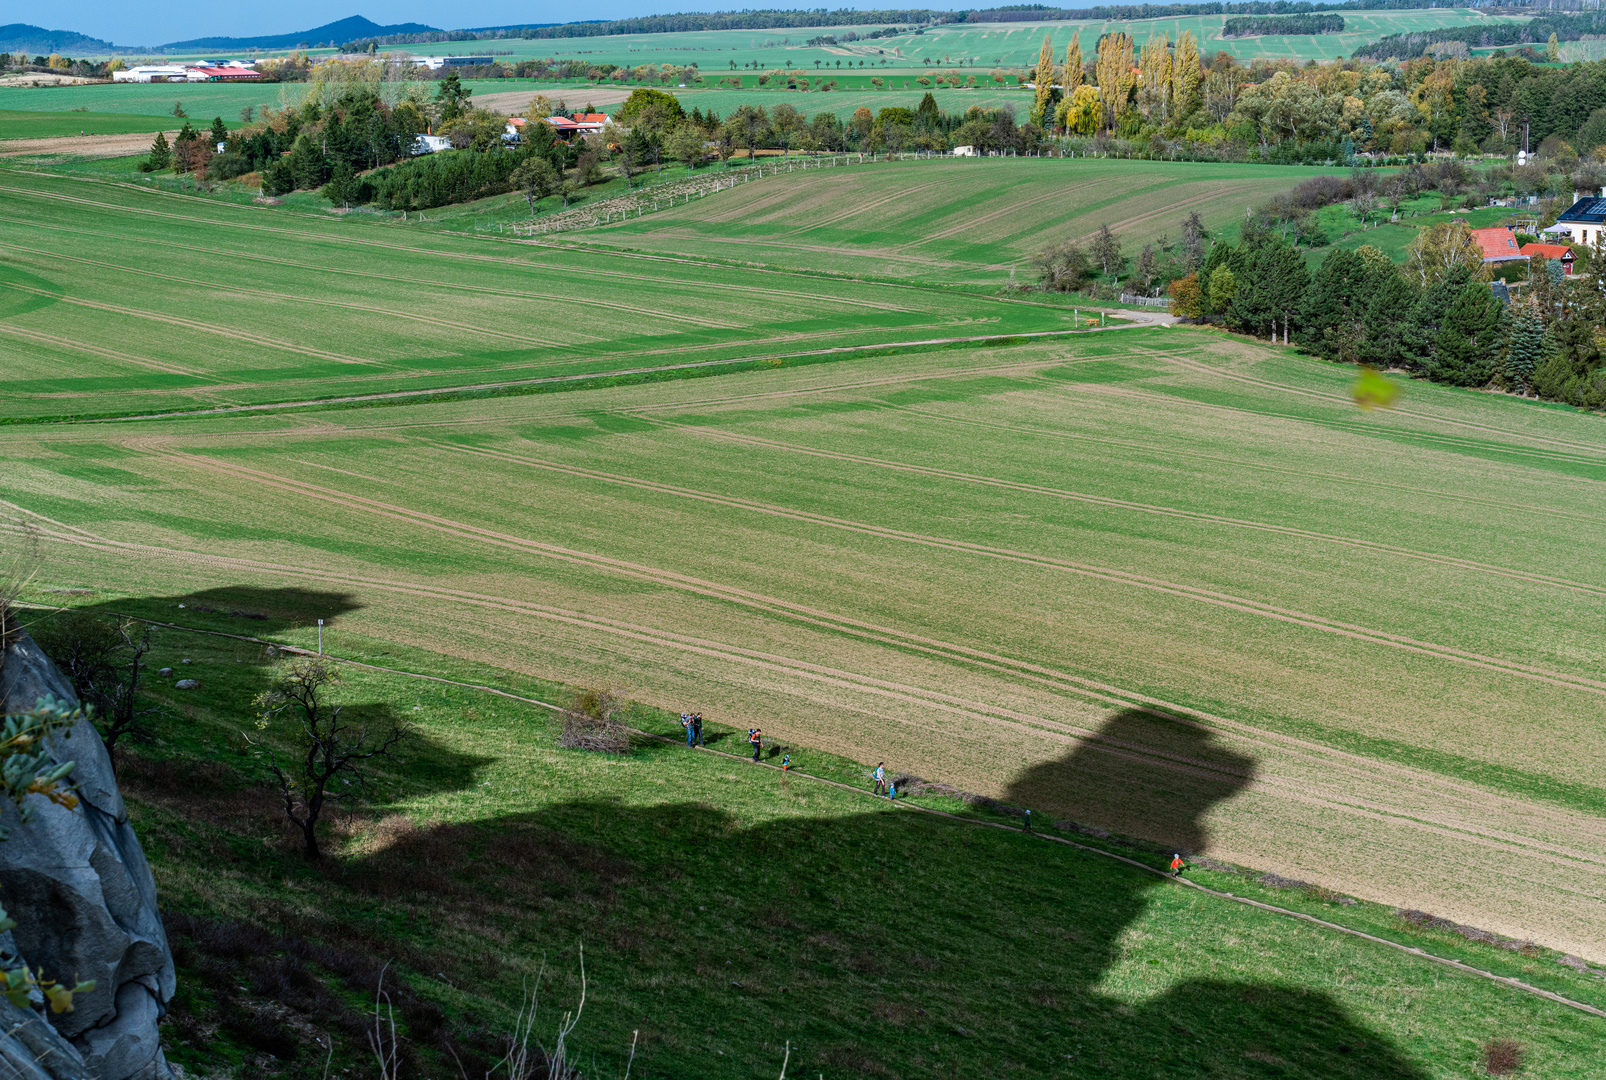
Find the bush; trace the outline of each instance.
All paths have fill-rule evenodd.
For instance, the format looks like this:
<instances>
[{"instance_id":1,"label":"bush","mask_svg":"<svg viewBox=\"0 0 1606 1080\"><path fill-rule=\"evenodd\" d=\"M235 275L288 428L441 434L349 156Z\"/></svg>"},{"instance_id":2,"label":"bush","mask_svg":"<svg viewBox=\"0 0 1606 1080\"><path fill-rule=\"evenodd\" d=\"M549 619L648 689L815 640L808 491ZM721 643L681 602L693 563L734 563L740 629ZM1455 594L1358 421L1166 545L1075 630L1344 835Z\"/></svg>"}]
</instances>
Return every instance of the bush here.
<instances>
[{"instance_id":1,"label":"bush","mask_svg":"<svg viewBox=\"0 0 1606 1080\"><path fill-rule=\"evenodd\" d=\"M629 704L627 692L617 687L584 690L576 697L573 707L563 713L563 729L558 741L560 747L621 754L628 753L630 748L629 730L621 720Z\"/></svg>"},{"instance_id":2,"label":"bush","mask_svg":"<svg viewBox=\"0 0 1606 1080\"><path fill-rule=\"evenodd\" d=\"M231 151L216 156L208 163L207 170L209 178L223 180L230 180L251 172L252 168L250 160L237 152Z\"/></svg>"}]
</instances>

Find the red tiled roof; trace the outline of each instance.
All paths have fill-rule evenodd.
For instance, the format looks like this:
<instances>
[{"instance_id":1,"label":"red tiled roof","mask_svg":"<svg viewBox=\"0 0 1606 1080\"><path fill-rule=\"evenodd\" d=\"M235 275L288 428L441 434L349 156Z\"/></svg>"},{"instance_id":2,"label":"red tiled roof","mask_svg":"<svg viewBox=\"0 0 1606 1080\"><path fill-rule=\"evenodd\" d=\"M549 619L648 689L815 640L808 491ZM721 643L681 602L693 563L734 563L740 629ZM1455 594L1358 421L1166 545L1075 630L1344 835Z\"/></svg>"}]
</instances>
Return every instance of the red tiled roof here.
<instances>
[{"instance_id":1,"label":"red tiled roof","mask_svg":"<svg viewBox=\"0 0 1606 1080\"><path fill-rule=\"evenodd\" d=\"M1522 257L1522 253L1518 250L1512 232L1502 227L1469 230L1473 237L1482 247L1484 261L1495 261L1512 260Z\"/></svg>"},{"instance_id":2,"label":"red tiled roof","mask_svg":"<svg viewBox=\"0 0 1606 1080\"><path fill-rule=\"evenodd\" d=\"M604 123L609 119L606 113L584 113L582 114L575 114L575 121L581 123L594 123L599 124Z\"/></svg>"},{"instance_id":3,"label":"red tiled roof","mask_svg":"<svg viewBox=\"0 0 1606 1080\"><path fill-rule=\"evenodd\" d=\"M253 69L237 67L225 67L201 66L194 69L209 77L230 77L238 79L247 79L262 78L262 73Z\"/></svg>"},{"instance_id":4,"label":"red tiled roof","mask_svg":"<svg viewBox=\"0 0 1606 1080\"><path fill-rule=\"evenodd\" d=\"M1520 254L1531 257L1539 256L1548 259L1563 259L1572 260L1575 256L1571 249L1565 245L1530 242L1520 249Z\"/></svg>"}]
</instances>

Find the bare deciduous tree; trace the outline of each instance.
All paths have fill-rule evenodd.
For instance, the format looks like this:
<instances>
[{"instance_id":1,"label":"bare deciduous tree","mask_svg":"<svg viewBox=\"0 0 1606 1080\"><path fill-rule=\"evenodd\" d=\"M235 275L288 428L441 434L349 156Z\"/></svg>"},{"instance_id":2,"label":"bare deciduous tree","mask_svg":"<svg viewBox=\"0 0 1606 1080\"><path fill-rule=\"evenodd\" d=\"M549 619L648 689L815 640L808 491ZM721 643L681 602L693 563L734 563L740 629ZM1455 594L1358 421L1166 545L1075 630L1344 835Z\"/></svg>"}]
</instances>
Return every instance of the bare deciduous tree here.
<instances>
[{"instance_id":1,"label":"bare deciduous tree","mask_svg":"<svg viewBox=\"0 0 1606 1080\"><path fill-rule=\"evenodd\" d=\"M43 650L68 678L81 702L88 706L115 769L117 764L116 746L123 735L139 736L142 718L160 711L159 707L139 709L137 700L144 657L152 646L152 627L134 619L99 615L82 611L68 611L57 614L34 627L33 635Z\"/></svg>"},{"instance_id":2,"label":"bare deciduous tree","mask_svg":"<svg viewBox=\"0 0 1606 1080\"><path fill-rule=\"evenodd\" d=\"M1123 264L1121 242L1107 224L1102 224L1099 232L1091 244L1091 255L1100 263L1103 273L1107 275L1118 273Z\"/></svg>"},{"instance_id":3,"label":"bare deciduous tree","mask_svg":"<svg viewBox=\"0 0 1606 1080\"><path fill-rule=\"evenodd\" d=\"M363 764L377 757L386 757L406 737L406 729L391 719L377 731L344 719L345 705L332 705L333 688L342 680L338 667L329 657L321 656L298 656L279 663L269 687L254 702L259 711L258 727L262 730L287 717L292 725L296 757L290 764L281 764L276 750L264 745L268 767L278 781L286 818L302 832L305 857L313 860L320 854L315 830L324 806L360 792L368 775Z\"/></svg>"}]
</instances>

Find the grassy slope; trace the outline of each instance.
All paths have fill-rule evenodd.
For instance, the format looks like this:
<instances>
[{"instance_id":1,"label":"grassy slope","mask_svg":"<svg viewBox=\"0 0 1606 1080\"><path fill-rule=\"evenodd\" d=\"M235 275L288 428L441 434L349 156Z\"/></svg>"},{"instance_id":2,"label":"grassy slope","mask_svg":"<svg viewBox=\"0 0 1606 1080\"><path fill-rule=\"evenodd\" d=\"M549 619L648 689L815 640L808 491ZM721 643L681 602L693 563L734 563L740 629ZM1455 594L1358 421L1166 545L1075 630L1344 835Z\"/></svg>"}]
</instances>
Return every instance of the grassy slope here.
<instances>
[{"instance_id":1,"label":"grassy slope","mask_svg":"<svg viewBox=\"0 0 1606 1080\"><path fill-rule=\"evenodd\" d=\"M369 791L371 806L333 819L325 837L334 855L318 870L305 866L275 813L258 756L239 736L266 673L261 646L167 630L150 661L201 681L190 693L151 680L168 713L122 767L123 782L160 889L180 964L181 991L165 1032L170 1057L195 1071L235 1062L257 1075L318 1075L324 1064L313 1037L333 1036L336 1066L361 1063L363 987L385 959L417 1075L450 1068L441 1033L476 1074L508 1025L522 982L548 963L541 1034L576 997L577 944L584 942L590 996L571 1046L603 1075L620 1072L634 1032L640 1035L632 1076L767 1076L790 1043L793 1074L837 1076L1123 1076L1464 1077L1488 1037L1520 1038L1539 1076L1591 1076L1598 1019L1386 949L1172 886L1103 858L1022 836L893 810L883 802L716 756L644 741L623 761L554 749L555 728L545 711L479 692L349 669L341 701L412 722L419 736ZM1598 988L1542 956L1526 958L1419 929L1368 905L1349 908L1264 889L1245 878L1197 870L1210 885L1359 923L1384 935L1594 1001ZM270 616L257 622L175 609L174 601L97 597L88 604L278 639L309 640L309 618L329 610L315 593L236 593L207 599ZM341 652L392 667L484 683L543 700L568 700L564 687L340 630L329 639ZM862 766L794 745L797 768L864 785ZM675 734L673 715L638 707L632 722ZM721 750L739 741L716 724L709 742ZM976 817L953 800L927 798L924 803Z\"/></svg>"},{"instance_id":2,"label":"grassy slope","mask_svg":"<svg viewBox=\"0 0 1606 1080\"><path fill-rule=\"evenodd\" d=\"M732 193L576 235L580 242L840 272L996 287L1009 282L1014 271L1023 282L1032 278L1026 259L1049 241L1088 240L1106 223L1121 237L1127 257L1134 259L1145 242L1179 238L1186 213L1198 211L1211 231L1231 230L1248 206L1313 174L1310 168L1088 159L946 159L895 163L873 168L809 171L741 188Z\"/></svg>"},{"instance_id":3,"label":"grassy slope","mask_svg":"<svg viewBox=\"0 0 1606 1080\"><path fill-rule=\"evenodd\" d=\"M836 346L1066 328L1070 311L976 296L957 299L937 291L677 264L669 274L659 262L450 237L356 215L338 220L68 180L43 180L12 173L0 183L30 209L0 224L0 241L8 256L0 299L13 331L4 343L6 416L160 409L440 387L786 353Z\"/></svg>"},{"instance_id":4,"label":"grassy slope","mask_svg":"<svg viewBox=\"0 0 1606 1080\"><path fill-rule=\"evenodd\" d=\"M1037 345L924 354L539 398L282 417L3 432L8 500L87 533L51 546L52 575L162 594L233 585L308 587L339 595L342 625L556 679L626 679L654 704L685 702L868 762L880 759L1074 817L1596 956L1606 954L1591 897L1601 890L1598 688L1590 685L1606 643L1590 615L1605 584L1594 522L1606 440L1595 418L1417 383L1399 412L1363 417L1349 404L1347 371L1186 331L1145 331ZM1129 708L1155 699L1204 716L1209 735L1156 723ZM1089 770L1079 749L1139 746L1145 766ZM1205 831L1183 824L1176 797L1216 803ZM1222 787L1199 783L1177 760L1204 760ZM171 558L121 550L94 538L153 545ZM1328 629L1286 621L1292 610Z\"/></svg>"}]
</instances>

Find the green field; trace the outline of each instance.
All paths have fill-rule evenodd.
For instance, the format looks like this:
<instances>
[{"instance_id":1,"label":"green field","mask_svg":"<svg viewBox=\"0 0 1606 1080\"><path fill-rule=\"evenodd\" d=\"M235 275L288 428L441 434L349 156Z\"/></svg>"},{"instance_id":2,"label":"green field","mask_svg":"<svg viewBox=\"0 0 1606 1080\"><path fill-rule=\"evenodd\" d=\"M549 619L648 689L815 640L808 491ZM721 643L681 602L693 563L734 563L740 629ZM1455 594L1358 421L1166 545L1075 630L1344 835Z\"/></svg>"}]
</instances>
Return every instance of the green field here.
<instances>
[{"instance_id":1,"label":"green field","mask_svg":"<svg viewBox=\"0 0 1606 1080\"><path fill-rule=\"evenodd\" d=\"M1224 50L1243 60L1259 57L1331 58L1389 34L1489 22L1525 21L1523 17L1489 16L1472 9L1439 8L1395 11L1345 11L1346 33L1334 35L1221 38L1224 15L1142 20L943 24L914 34L821 47L804 44L817 36L843 33L829 28L755 31L730 30L567 39L545 39L442 43L426 47L440 54L468 55L487 49L511 54L498 59L569 57L628 65L651 63L696 64L705 76L725 73L733 60L739 68L756 61L764 68L812 68L816 59L825 64L864 60L872 67L886 59L892 69L973 61L985 71L993 65L1027 67L1035 64L1043 34L1053 34L1061 53L1074 30L1080 30L1088 54L1101 33L1118 30L1133 34L1139 44L1164 31L1174 43L1183 30L1192 30L1205 51ZM856 27L862 34L877 27Z\"/></svg>"},{"instance_id":2,"label":"green field","mask_svg":"<svg viewBox=\"0 0 1606 1080\"><path fill-rule=\"evenodd\" d=\"M1345 370L1193 332L1158 328L1009 344L999 334L1069 326L1070 311L948 290L483 240L10 173L7 202L29 208L0 231L7 256L6 415L135 412L495 385L566 374L594 377L575 393L97 426L13 426L0 442L10 500L80 533L89 582L173 591L172 573L221 585L312 575L363 595L353 628L569 682L620 676L656 705L693 699L859 760L886 756L981 792L1028 791L1046 809L1143 835L1167 836L1165 808L1059 784L1042 767L1126 706L1147 701L1201 717L1260 777L1212 815L1210 847L1231 858L1580 951L1604 952L1596 911L1569 898L1606 869L1595 830L1605 806L1592 741L1604 633L1582 616L1605 590L1590 504L1606 441L1595 417L1424 385L1407 388L1408 408L1376 417L1354 412ZM980 337L991 342L819 356L822 347ZM689 380L682 364L725 357L760 358L742 374ZM1185 753L1161 724L1130 736L1167 759ZM1444 807L1480 847L1451 854ZM1377 471L1405 453L1410 476ZM1489 550L1493 533L1521 557Z\"/></svg>"},{"instance_id":3,"label":"green field","mask_svg":"<svg viewBox=\"0 0 1606 1080\"><path fill-rule=\"evenodd\" d=\"M1116 225L1128 250L1197 209L1215 229L1311 170L1096 159L900 162L772 176L678 208L540 243L133 188L90 170L66 177L0 169L0 554L33 552L32 600L63 597L307 645L321 617L334 652L560 701L576 686L624 684L648 727L695 707L728 732L759 725L808 771L855 780L874 762L1085 825L1370 900L1352 910L1222 873L1212 884L1433 949L1601 1006L1606 990L1555 962L1562 951L1606 967L1606 791L1603 754L1606 426L1581 411L1406 380L1394 409L1357 410L1351 369L1207 329L1139 326L1066 334L1077 302L996 289L1035 243ZM193 917L236 918L398 959L400 978L489 1039L544 949L569 979L577 938L594 964L596 1074L620 1073L631 1030L647 1038L634 1076L761 1076L793 1038L809 1075L852 1076L1469 1076L1486 1038L1523 1040L1533 1076L1597 1076L1600 1020L1388 950L1178 889L1040 840L905 814L732 761L655 748L619 762L554 751L548 718L478 692L363 675L348 700L417 720L425 738L361 814L333 830L338 862L303 871L271 822L237 733L261 676L262 646L167 639L161 659L197 658L203 691L169 699L175 714L127 774L168 904ZM240 984L198 931L175 1035L198 1066ZM1393 911L1411 908L1537 945L1519 953L1409 929Z\"/></svg>"},{"instance_id":4,"label":"green field","mask_svg":"<svg viewBox=\"0 0 1606 1080\"><path fill-rule=\"evenodd\" d=\"M123 412L136 400L151 411L515 382L894 342L1068 329L1073 313L1062 307L859 282L835 282L516 244L467 243L357 214L339 221L98 184L0 174L0 189L27 211L0 223L0 313L9 320L0 408L8 415Z\"/></svg>"},{"instance_id":5,"label":"green field","mask_svg":"<svg viewBox=\"0 0 1606 1080\"><path fill-rule=\"evenodd\" d=\"M0 140L44 138L79 135L120 134L153 132L165 126L149 117L115 113L71 112L25 112L0 110Z\"/></svg>"},{"instance_id":6,"label":"green field","mask_svg":"<svg viewBox=\"0 0 1606 1080\"><path fill-rule=\"evenodd\" d=\"M308 869L272 815L273 796L239 731L268 671L261 645L167 630L149 660L200 679L201 689L182 692L155 678L152 702L167 706L151 740L125 750L119 775L155 874L179 964L179 995L163 1028L167 1054L193 1074L244 1066L257 1076L319 1076L326 1062L301 1025L333 1035L335 1073L364 1074L366 1046L348 1027L362 1005L362 975L385 961L417 1076L451 1069L442 1034L470 1075L483 1075L524 983L547 961L544 1009L573 1007L582 943L589 995L570 1047L599 1075L621 1075L636 1032L632 1077L767 1077L789 1050L789 1075L1009 1077L1260 1075L1367 1080L1467 1077L1485 1039L1518 1038L1527 1048L1530 1075L1590 1077L1601 1020L1385 947L1185 889L1108 858L977 824L1015 821L936 796L904 801L966 816L970 824L894 809L867 796L863 766L794 743L789 777L731 758L638 738L632 757L613 761L554 748L556 728L547 711L483 691L351 668L340 699L357 708L406 716L418 736L371 789L372 805L330 822L326 866ZM1209 887L1307 913L1601 1006L1600 983L1556 964L1554 954L1523 956L1411 925L1374 904L1345 905L1202 868L1188 875ZM332 593L314 588L133 597L104 593L78 603L219 630L310 644L307 619L350 609ZM341 618L328 643L340 656L565 703L571 688L353 633ZM673 714L639 708L632 721L649 730L679 736ZM706 735L713 751L731 751L739 734L716 724ZM1201 784L1196 813L1229 789ZM299 967L284 956L297 946L323 962ZM282 991L286 973L298 990L326 985L325 997ZM1111 847L1152 866L1157 853ZM814 775L848 782L858 793L817 783ZM241 620L224 612L242 607L266 619ZM265 1010L284 1026L249 1023Z\"/></svg>"},{"instance_id":7,"label":"green field","mask_svg":"<svg viewBox=\"0 0 1606 1080\"><path fill-rule=\"evenodd\" d=\"M193 118L220 117L237 124L242 108L277 108L300 103L305 92L304 84L253 85L247 84L123 85L0 90L0 115L27 110L27 115L64 113L84 107L98 114L123 114L170 118L176 102ZM879 90L868 85L868 77L831 76L843 84L838 90L821 93L757 87L755 75L747 74L743 89L717 88L713 77L705 88L671 89L688 109L696 107L726 116L743 104L774 105L785 101L807 115L830 111L845 118L862 105L875 111L894 104L912 108L926 89L916 82L925 72L904 72L901 76L885 75L887 87ZM565 102L575 111L594 99L599 111L614 112L629 89L615 86L512 80L469 80L465 84L481 100L494 96L493 107L516 113L537 93ZM1021 114L1031 103L1026 93L998 88L981 72L981 87L933 89L939 108L960 113L974 104L988 109L1012 103ZM84 125L82 119L63 120L59 123Z\"/></svg>"},{"instance_id":8,"label":"green field","mask_svg":"<svg viewBox=\"0 0 1606 1080\"><path fill-rule=\"evenodd\" d=\"M1233 230L1247 208L1317 172L1307 167L1132 161L1113 159L942 159L858 168L811 170L743 186L734 192L575 235L576 242L854 274L990 287L1033 280L1027 258L1051 240L1088 240L1106 223L1120 236L1127 258L1135 258L1144 243L1178 240L1186 214L1197 211L1213 233Z\"/></svg>"}]
</instances>

